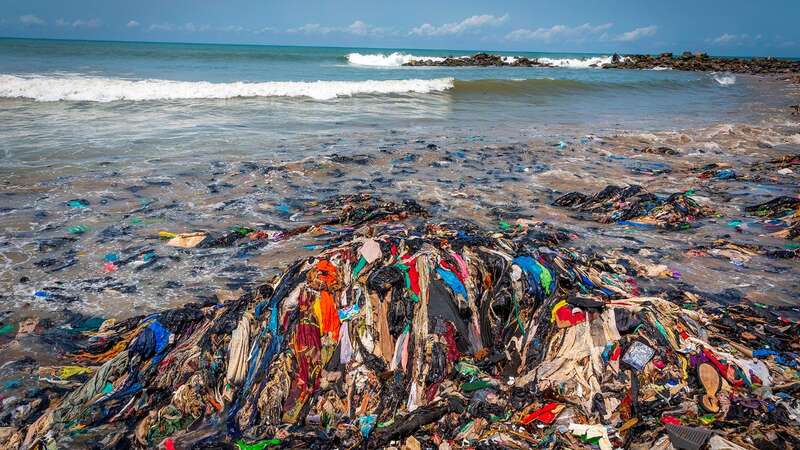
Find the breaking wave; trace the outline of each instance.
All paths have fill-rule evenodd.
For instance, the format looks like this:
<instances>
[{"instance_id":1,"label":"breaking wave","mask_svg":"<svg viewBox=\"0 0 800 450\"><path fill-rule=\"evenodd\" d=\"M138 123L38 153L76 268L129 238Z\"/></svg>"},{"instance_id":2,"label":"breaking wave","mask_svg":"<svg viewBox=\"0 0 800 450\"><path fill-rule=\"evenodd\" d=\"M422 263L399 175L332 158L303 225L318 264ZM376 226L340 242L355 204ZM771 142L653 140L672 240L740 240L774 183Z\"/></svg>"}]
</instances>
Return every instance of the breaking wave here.
<instances>
[{"instance_id":1,"label":"breaking wave","mask_svg":"<svg viewBox=\"0 0 800 450\"><path fill-rule=\"evenodd\" d=\"M399 67L409 62L417 60L424 60L443 61L446 57L421 56L399 52L395 52L390 54L372 54L350 53L346 57L348 62L353 65L379 67ZM596 56L598 57L578 58L551 58L543 57L537 59L541 62L557 67L572 68L587 68L598 67L611 62L612 56ZM511 56L502 56L504 62L511 64L516 61L519 57ZM466 58L466 56L458 56L454 58Z\"/></svg>"},{"instance_id":2,"label":"breaking wave","mask_svg":"<svg viewBox=\"0 0 800 450\"><path fill-rule=\"evenodd\" d=\"M732 85L736 83L736 77L731 74L723 74L713 73L712 77L719 85L724 86L728 86Z\"/></svg>"},{"instance_id":3,"label":"breaking wave","mask_svg":"<svg viewBox=\"0 0 800 450\"><path fill-rule=\"evenodd\" d=\"M599 57L577 58L538 58L539 62L546 63L557 67L572 68L587 68L600 67L604 64L612 63L612 56L597 56Z\"/></svg>"},{"instance_id":4,"label":"breaking wave","mask_svg":"<svg viewBox=\"0 0 800 450\"><path fill-rule=\"evenodd\" d=\"M39 101L82 101L99 102L198 99L220 99L258 97L306 97L318 100L325 100L362 94L382 94L425 93L443 91L453 87L454 78L387 80L340 81L241 82L217 83L202 81L178 81L151 79L141 80L78 76L28 76L0 75L0 98L24 98Z\"/></svg>"},{"instance_id":5,"label":"breaking wave","mask_svg":"<svg viewBox=\"0 0 800 450\"><path fill-rule=\"evenodd\" d=\"M362 66L387 67L397 67L414 60L428 59L438 61L442 61L446 58L440 57L419 56L397 52L389 54L372 54L350 53L347 56L347 60L350 64Z\"/></svg>"}]
</instances>

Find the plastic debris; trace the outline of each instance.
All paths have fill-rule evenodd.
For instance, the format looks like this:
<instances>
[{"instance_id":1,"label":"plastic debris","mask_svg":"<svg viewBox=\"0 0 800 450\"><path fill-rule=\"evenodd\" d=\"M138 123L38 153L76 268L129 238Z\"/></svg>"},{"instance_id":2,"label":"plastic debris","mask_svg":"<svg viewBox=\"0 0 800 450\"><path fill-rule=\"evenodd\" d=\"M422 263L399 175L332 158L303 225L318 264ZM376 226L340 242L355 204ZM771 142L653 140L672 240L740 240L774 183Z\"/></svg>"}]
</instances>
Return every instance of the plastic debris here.
<instances>
[{"instance_id":1,"label":"plastic debris","mask_svg":"<svg viewBox=\"0 0 800 450\"><path fill-rule=\"evenodd\" d=\"M557 206L566 207L588 214L597 221L604 223L616 222L631 225L653 226L669 229L684 229L689 227L698 219L711 216L715 213L711 208L702 205L691 198L690 194L681 192L672 194L665 198L661 198L646 191L643 187L636 185L621 187L610 185L601 191L591 196L578 192L569 193L556 199L553 204Z\"/></svg>"}]
</instances>

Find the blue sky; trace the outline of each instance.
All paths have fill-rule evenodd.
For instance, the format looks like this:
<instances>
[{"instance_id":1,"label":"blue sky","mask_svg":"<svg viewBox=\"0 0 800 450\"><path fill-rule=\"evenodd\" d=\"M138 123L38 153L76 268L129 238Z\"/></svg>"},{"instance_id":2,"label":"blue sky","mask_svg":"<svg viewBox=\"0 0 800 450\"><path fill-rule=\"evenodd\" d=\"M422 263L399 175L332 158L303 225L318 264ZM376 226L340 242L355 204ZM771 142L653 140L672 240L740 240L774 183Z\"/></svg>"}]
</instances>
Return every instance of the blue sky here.
<instances>
[{"instance_id":1,"label":"blue sky","mask_svg":"<svg viewBox=\"0 0 800 450\"><path fill-rule=\"evenodd\" d=\"M523 0L505 1L461 0L457 1L303 0L282 1L260 0L104 0L0 0L0 36L14 37L266 44L505 50L513 51L646 52L702 50L721 55L753 55L800 56L800 0L692 0L649 1L645 0L571 0L549 1Z\"/></svg>"}]
</instances>

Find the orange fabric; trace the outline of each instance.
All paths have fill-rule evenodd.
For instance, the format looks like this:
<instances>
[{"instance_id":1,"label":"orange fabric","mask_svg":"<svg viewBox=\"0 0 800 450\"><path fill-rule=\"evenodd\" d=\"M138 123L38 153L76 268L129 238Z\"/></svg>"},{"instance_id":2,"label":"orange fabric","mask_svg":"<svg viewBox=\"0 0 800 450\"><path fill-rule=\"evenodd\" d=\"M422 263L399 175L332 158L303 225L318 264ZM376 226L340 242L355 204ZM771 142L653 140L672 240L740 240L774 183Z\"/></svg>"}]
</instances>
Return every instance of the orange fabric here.
<instances>
[{"instance_id":1,"label":"orange fabric","mask_svg":"<svg viewBox=\"0 0 800 450\"><path fill-rule=\"evenodd\" d=\"M319 273L318 279L330 285L335 284L337 280L336 271L336 266L327 260L320 260L315 266Z\"/></svg>"},{"instance_id":2,"label":"orange fabric","mask_svg":"<svg viewBox=\"0 0 800 450\"><path fill-rule=\"evenodd\" d=\"M322 291L319 296L321 317L320 330L321 334L329 333L334 341L338 341L338 335L340 327L340 323L338 315L338 311L335 305L333 297L328 291Z\"/></svg>"}]
</instances>

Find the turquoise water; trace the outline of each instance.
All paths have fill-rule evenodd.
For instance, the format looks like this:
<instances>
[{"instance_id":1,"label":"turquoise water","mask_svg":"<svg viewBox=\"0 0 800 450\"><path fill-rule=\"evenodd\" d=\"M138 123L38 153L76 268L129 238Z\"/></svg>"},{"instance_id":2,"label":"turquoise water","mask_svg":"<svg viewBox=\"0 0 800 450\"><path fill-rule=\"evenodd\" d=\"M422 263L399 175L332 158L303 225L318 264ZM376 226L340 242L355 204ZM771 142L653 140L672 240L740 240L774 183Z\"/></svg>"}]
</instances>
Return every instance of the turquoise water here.
<instances>
[{"instance_id":1,"label":"turquoise water","mask_svg":"<svg viewBox=\"0 0 800 450\"><path fill-rule=\"evenodd\" d=\"M436 135L488 136L497 140L643 129L680 128L720 122L748 122L786 102L781 95L738 75L653 71L603 70L589 66L607 61L611 55L510 53L504 55L543 58L564 68L412 68L399 65L410 58L470 55L474 52L401 49L336 48L0 39L0 140L4 141L0 170L7 172L22 168L82 166L110 162L125 164L165 153L184 160L189 157L200 160L221 155L267 158L305 157L323 151L326 145L353 148L360 142L376 142L399 133L414 138Z\"/></svg>"}]
</instances>

